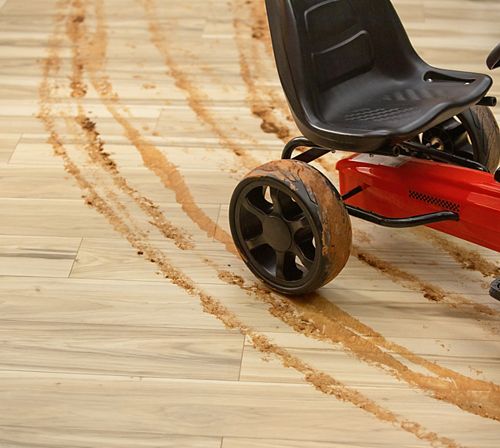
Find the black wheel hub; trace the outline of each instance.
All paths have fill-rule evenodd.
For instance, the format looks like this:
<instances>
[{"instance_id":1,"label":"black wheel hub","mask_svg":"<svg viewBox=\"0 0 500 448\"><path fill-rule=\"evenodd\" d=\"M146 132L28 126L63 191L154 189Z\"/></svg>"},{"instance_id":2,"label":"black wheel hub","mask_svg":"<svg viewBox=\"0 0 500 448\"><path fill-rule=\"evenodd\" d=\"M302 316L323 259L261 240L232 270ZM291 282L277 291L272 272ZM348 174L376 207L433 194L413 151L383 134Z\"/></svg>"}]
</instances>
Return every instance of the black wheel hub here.
<instances>
[{"instance_id":1,"label":"black wheel hub","mask_svg":"<svg viewBox=\"0 0 500 448\"><path fill-rule=\"evenodd\" d=\"M286 221L279 216L272 214L262 220L263 229L262 236L276 252L285 252L290 249L292 242L292 238L290 226L288 225Z\"/></svg>"},{"instance_id":2,"label":"black wheel hub","mask_svg":"<svg viewBox=\"0 0 500 448\"><path fill-rule=\"evenodd\" d=\"M462 123L457 118L452 118L444 122L425 132L422 137L422 144L429 144L436 149L451 154L466 158L473 159L474 154L472 146L469 140L467 131Z\"/></svg>"},{"instance_id":3,"label":"black wheel hub","mask_svg":"<svg viewBox=\"0 0 500 448\"><path fill-rule=\"evenodd\" d=\"M312 269L316 259L315 232L311 216L282 184L271 185L262 184L256 187L254 183L241 192L236 207L236 215L239 222L239 244L244 253L253 260L252 265L258 270L260 275L272 282L280 284L289 285L295 282L304 282Z\"/></svg>"}]
</instances>

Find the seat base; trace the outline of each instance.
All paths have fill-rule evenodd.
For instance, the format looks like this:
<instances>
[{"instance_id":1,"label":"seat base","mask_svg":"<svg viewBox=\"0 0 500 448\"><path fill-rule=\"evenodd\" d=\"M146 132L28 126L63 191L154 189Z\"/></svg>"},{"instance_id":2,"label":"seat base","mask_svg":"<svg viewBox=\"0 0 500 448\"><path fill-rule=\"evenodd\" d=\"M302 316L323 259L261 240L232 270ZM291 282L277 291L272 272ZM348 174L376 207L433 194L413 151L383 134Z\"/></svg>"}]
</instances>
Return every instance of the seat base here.
<instances>
[{"instance_id":1,"label":"seat base","mask_svg":"<svg viewBox=\"0 0 500 448\"><path fill-rule=\"evenodd\" d=\"M346 98L333 91L324 95L320 103L321 114L318 114L317 122L311 122L309 126L298 122L299 126L306 137L315 143L324 147L334 149L343 149L355 152L371 152L388 145L393 145L411 139L430 128L462 112L469 107L474 105L484 97L491 86L492 82L490 77L482 74L441 70L430 67L418 75L402 80L387 79L379 76L375 78L369 73L356 79L356 95Z\"/></svg>"}]
</instances>

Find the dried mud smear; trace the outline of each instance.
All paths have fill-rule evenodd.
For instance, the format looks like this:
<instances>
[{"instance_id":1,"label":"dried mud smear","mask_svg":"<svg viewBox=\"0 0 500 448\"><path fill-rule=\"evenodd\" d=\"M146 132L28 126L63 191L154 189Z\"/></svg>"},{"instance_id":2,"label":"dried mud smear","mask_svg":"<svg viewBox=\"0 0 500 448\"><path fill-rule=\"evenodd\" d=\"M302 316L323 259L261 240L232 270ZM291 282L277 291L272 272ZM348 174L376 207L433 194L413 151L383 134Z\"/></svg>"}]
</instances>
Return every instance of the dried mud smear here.
<instances>
[{"instance_id":1,"label":"dried mud smear","mask_svg":"<svg viewBox=\"0 0 500 448\"><path fill-rule=\"evenodd\" d=\"M129 185L125 178L120 175L115 162L111 158L109 154L104 151L104 144L94 122L86 115L81 100L86 94L86 88L83 92L77 87L81 85L85 68L87 56L85 52L85 46L87 30L85 26L86 10L84 2L80 0L73 0L72 5L72 11L67 20L66 33L72 45L72 63L73 71L70 84L72 91L71 96L77 99L77 115L74 120L80 127L86 139L85 149L90 159L105 169L111 176L115 184L138 204L143 211L152 218L152 223L161 233L166 238L172 240L180 249L188 249L194 247L189 234L185 230L178 228L168 221L161 212L156 204L141 195ZM125 207L117 201L117 206L125 212Z\"/></svg>"},{"instance_id":2,"label":"dried mud smear","mask_svg":"<svg viewBox=\"0 0 500 448\"><path fill-rule=\"evenodd\" d=\"M484 258L479 252L467 249L451 241L440 235L435 231L427 229L418 229L417 233L430 241L453 257L465 269L479 272L485 277L500 277L500 267Z\"/></svg>"},{"instance_id":3,"label":"dried mud smear","mask_svg":"<svg viewBox=\"0 0 500 448\"><path fill-rule=\"evenodd\" d=\"M248 91L248 101L250 105L252 113L261 120L261 129L267 133L274 134L283 141L290 139L292 134L289 124L284 122L275 116L274 104L282 104L281 99L272 91L268 92L268 95L263 95L261 89L257 87L250 65L249 58L245 56L246 50L246 42L250 41L247 36L248 27L236 12L249 3L233 0L233 11L235 12L233 22L235 33L236 44L239 52L241 76L247 87ZM251 24L252 35L254 39L263 39L265 35L266 31L262 24L262 18L258 18ZM251 45L250 51L252 54L252 66L261 71L260 62L260 57L255 46ZM285 111L290 120L289 112L286 107L282 105L281 109ZM253 3L249 5L253 8Z\"/></svg>"},{"instance_id":4,"label":"dried mud smear","mask_svg":"<svg viewBox=\"0 0 500 448\"><path fill-rule=\"evenodd\" d=\"M173 55L169 40L165 35L163 30L157 19L158 15L156 5L153 0L141 0L144 7L149 25L151 40L162 56L166 65L178 88L185 92L188 105L203 123L208 126L220 140L223 146L227 147L237 156L247 169L251 169L258 164L257 160L244 149L227 136L223 128L212 115L210 111L204 104L208 100L208 96L192 83L187 73L180 69Z\"/></svg>"},{"instance_id":5,"label":"dried mud smear","mask_svg":"<svg viewBox=\"0 0 500 448\"><path fill-rule=\"evenodd\" d=\"M215 232L215 223L196 203L183 177L175 165L169 161L159 149L145 138L119 111L119 99L102 67L105 61L107 36L103 19L102 5L98 1L96 15L97 27L93 38L87 47L86 67L94 87L105 105L117 123L121 125L127 138L131 141L138 150L145 166L157 175L165 186L174 192L177 201L181 206L183 210L211 239ZM231 237L226 233L222 233L221 239L228 250L234 251ZM178 234L182 235L182 231Z\"/></svg>"},{"instance_id":6,"label":"dried mud smear","mask_svg":"<svg viewBox=\"0 0 500 448\"><path fill-rule=\"evenodd\" d=\"M183 288L190 294L198 297L205 311L217 317L229 328L239 329L243 334L249 336L254 346L264 353L272 353L282 361L284 365L294 368L302 373L307 380L324 393L334 395L340 400L352 403L384 421L394 424L424 440L449 448L455 448L460 446L448 438L439 437L436 433L425 431L419 424L409 421L399 419L394 413L379 406L356 391L348 388L335 380L330 376L314 369L282 348L270 342L266 337L255 332L240 322L236 316L215 299L198 289L191 279L173 267L163 255L153 247L145 243L142 239L138 239L113 211L102 197L97 194L91 184L87 182L79 169L69 157L59 136L56 131L51 108L51 90L49 84L49 77L59 71L60 63L57 54L58 47L60 40L55 32L55 36L50 41L50 52L43 69L43 78L40 88L40 118L44 123L49 134L49 141L53 145L55 153L63 159L66 170L74 177L78 184L86 194L88 204L94 207L108 219L115 229L124 235L131 244L140 252L150 257L173 283ZM66 2L59 2L59 8L65 7Z\"/></svg>"},{"instance_id":7,"label":"dried mud smear","mask_svg":"<svg viewBox=\"0 0 500 448\"><path fill-rule=\"evenodd\" d=\"M355 319L330 302L325 303L312 296L299 299L293 304L286 300L276 299L275 295L259 285L247 285L243 278L223 270L218 277L227 283L237 285L270 306L270 312L295 330L315 339L335 343L339 343L358 358L371 365L381 368L392 376L428 393L434 398L454 405L468 412L487 418L500 421L500 387L491 382L475 380L430 362L399 345L388 341L380 334ZM415 364L425 368L434 375L427 375L411 370L390 353L396 353Z\"/></svg>"}]
</instances>

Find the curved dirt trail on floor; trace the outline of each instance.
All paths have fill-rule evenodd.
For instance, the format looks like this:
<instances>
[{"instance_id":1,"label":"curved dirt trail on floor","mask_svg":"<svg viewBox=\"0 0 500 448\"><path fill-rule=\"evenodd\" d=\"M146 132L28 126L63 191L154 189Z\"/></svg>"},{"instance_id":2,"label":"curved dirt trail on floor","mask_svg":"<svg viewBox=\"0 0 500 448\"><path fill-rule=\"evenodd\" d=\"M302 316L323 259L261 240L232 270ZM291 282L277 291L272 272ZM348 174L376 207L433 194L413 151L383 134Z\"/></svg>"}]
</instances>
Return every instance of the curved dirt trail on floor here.
<instances>
[{"instance_id":1,"label":"curved dirt trail on floor","mask_svg":"<svg viewBox=\"0 0 500 448\"><path fill-rule=\"evenodd\" d=\"M311 367L282 348L270 342L266 337L255 332L238 320L236 316L215 299L199 289L189 277L172 266L164 254L156 249L143 239L142 235L138 238L131 230L108 205L105 199L97 194L92 184L87 181L68 154L60 136L57 132L52 109L52 91L49 79L59 73L60 67L59 51L61 41L60 26L56 26L54 33L49 42L49 54L43 66L43 78L39 88L40 100L39 116L49 133L49 141L52 145L56 155L62 158L65 168L74 178L86 196L86 202L107 218L111 225L127 239L133 247L142 252L156 263L165 275L175 284L199 299L205 311L217 317L229 328L237 329L243 334L249 336L254 346L263 353L271 353L282 361L284 365L294 368L303 374L307 381L324 393L334 396L340 400L349 402L382 420L397 426L434 446L442 446L450 448L456 448L460 446L453 440L439 436L435 433L427 431L417 423L402 419L390 411L381 407L358 392L347 387L330 376ZM55 23L60 25L60 19L69 2L61 0L58 4L58 12Z\"/></svg>"},{"instance_id":2,"label":"curved dirt trail on floor","mask_svg":"<svg viewBox=\"0 0 500 448\"><path fill-rule=\"evenodd\" d=\"M175 226L165 218L155 203L142 195L135 189L131 187L126 179L120 174L115 163L104 149L104 143L96 127L96 123L91 120L84 110L82 99L86 96L88 88L83 80L86 56L84 54L84 37L88 31L85 24L86 17L84 5L81 0L74 0L72 4L72 10L67 19L66 34L71 43L72 59L71 96L76 99L77 114L73 121L80 129L86 142L84 150L91 161L102 167L111 177L115 185L132 199L152 219L151 223L157 228L164 237L173 241L181 249L193 248L192 237L186 231ZM115 201L123 213L127 213L126 209L120 202Z\"/></svg>"},{"instance_id":3,"label":"curved dirt trail on floor","mask_svg":"<svg viewBox=\"0 0 500 448\"><path fill-rule=\"evenodd\" d=\"M455 405L465 411L483 417L500 421L500 386L488 381L476 380L429 361L398 344L389 341L381 334L356 319L332 303L314 295L301 298L299 303L282 300L278 301L266 288L253 284L247 284L243 278L223 270L219 275L222 280L238 285L252 296L268 304L271 314L279 318L298 332L315 339L341 345L358 359L378 368L413 387L422 390L434 398ZM393 353L397 354L408 361L429 371L431 376L413 370L396 358ZM297 319L297 310L300 310L300 319Z\"/></svg>"},{"instance_id":4,"label":"curved dirt trail on floor","mask_svg":"<svg viewBox=\"0 0 500 448\"><path fill-rule=\"evenodd\" d=\"M270 36L267 30L267 22L263 22L265 15L256 3L238 0L232 0L233 20L233 26L235 33L235 40L239 55L240 72L247 89L247 102L253 115L261 121L261 129L265 133L274 135L285 144L295 135L301 135L294 123L288 106L281 90L259 85L255 82L263 76L265 72L262 61L262 57L269 57L269 54L261 55L257 43L263 41L269 51L270 47ZM316 162L328 172L335 172L335 163L330 162L327 158L320 158ZM251 23L247 24L240 16L239 12L249 8ZM252 43L246 45L247 41Z\"/></svg>"},{"instance_id":5,"label":"curved dirt trail on floor","mask_svg":"<svg viewBox=\"0 0 500 448\"><path fill-rule=\"evenodd\" d=\"M246 150L232 140L225 132L223 127L219 125L205 105L203 103L207 100L207 96L192 82L187 74L178 67L173 57L169 47L165 44L166 40L163 29L156 20L156 9L154 1L150 0L139 0L144 7L149 24L149 30L152 37L152 41L164 59L165 65L169 68L170 74L175 81L177 87L186 93L186 99L190 107L196 114L202 123L208 126L212 131L220 140L222 145L227 148L232 150L234 154L238 156L242 164L249 170L256 166L258 163Z\"/></svg>"},{"instance_id":6,"label":"curved dirt trail on floor","mask_svg":"<svg viewBox=\"0 0 500 448\"><path fill-rule=\"evenodd\" d=\"M334 342L340 342L357 357L364 361L385 369L398 378L402 379L412 385L430 393L437 398L453 403L465 410L485 416L491 417L498 414L497 406L490 406L488 411L483 411L484 403L478 402L477 397L472 397L473 394L467 394L466 389L476 381L446 369L433 369L433 373L442 373L446 370L446 378L444 382L437 382L432 386L432 378L410 371L411 375L405 374L409 369L389 355L379 356L382 352L376 342L365 340L361 343L358 339L356 344L352 344L352 332L344 328L345 332L339 332ZM301 323L304 319L304 311L311 315L312 310L294 304L284 297L278 298L265 289L254 286L246 290L254 293L258 292L257 298L265 298L265 302L273 306L273 314L283 320L297 330L301 331ZM324 340L332 341L332 336L340 323L327 317L323 317L321 325L317 325L312 320L314 331L304 332L319 334ZM401 347L392 343L392 350L396 349L401 355L412 362L416 360L420 366L432 364ZM480 394L498 393L496 386L487 382L481 382L475 385L475 389L480 390ZM316 295L315 305L320 309L328 309L329 302ZM238 278L232 273L226 273L220 278L234 284L241 285L241 281L233 281ZM376 355L371 358L364 354L368 345ZM410 286L415 287L415 279L408 275L404 279L408 283L411 278L412 282ZM428 285L419 285L423 291L432 290ZM168 51L168 45L165 41L160 46ZM283 315L275 311L287 309L289 310ZM297 310L302 313L297 320ZM461 387L455 387L455 379ZM325 331L325 321L329 325ZM171 57L170 62L176 63ZM315 318L320 314L316 311ZM440 296L434 300L441 300ZM155 27L160 26L155 22ZM448 391L443 393L443 388ZM149 7L153 8L152 2ZM156 36L164 34L157 33ZM213 267L220 269L217 265ZM444 292L439 291L443 296ZM386 340L386 345L390 344ZM448 380L453 377L453 381Z\"/></svg>"},{"instance_id":7,"label":"curved dirt trail on floor","mask_svg":"<svg viewBox=\"0 0 500 448\"><path fill-rule=\"evenodd\" d=\"M138 150L146 167L159 177L165 187L174 192L177 201L181 206L186 215L204 231L209 238L213 237L216 229L213 221L196 203L183 177L175 165L169 161L157 147L141 134L119 110L120 104L119 97L114 91L111 82L101 69L105 56L107 37L105 27L102 21L103 13L103 4L98 1L96 14L97 26L95 34L91 42L87 46L86 63L85 67L94 86L104 104L115 120L122 127L127 138ZM230 235L225 232L221 235L221 241L226 247L228 251L235 252Z\"/></svg>"},{"instance_id":8,"label":"curved dirt trail on floor","mask_svg":"<svg viewBox=\"0 0 500 448\"><path fill-rule=\"evenodd\" d=\"M430 241L457 261L464 269L481 273L485 277L500 277L500 266L486 259L477 251L471 250L459 245L436 232L425 228L421 228L414 231L417 235Z\"/></svg>"}]
</instances>

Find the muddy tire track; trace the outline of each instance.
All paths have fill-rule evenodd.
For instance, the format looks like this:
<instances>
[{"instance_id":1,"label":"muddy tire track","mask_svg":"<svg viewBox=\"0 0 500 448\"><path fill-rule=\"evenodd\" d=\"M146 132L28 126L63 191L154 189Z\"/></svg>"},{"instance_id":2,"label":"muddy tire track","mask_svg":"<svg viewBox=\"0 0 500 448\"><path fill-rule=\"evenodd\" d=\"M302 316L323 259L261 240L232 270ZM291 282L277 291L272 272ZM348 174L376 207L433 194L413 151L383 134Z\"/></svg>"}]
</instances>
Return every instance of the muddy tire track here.
<instances>
[{"instance_id":1,"label":"muddy tire track","mask_svg":"<svg viewBox=\"0 0 500 448\"><path fill-rule=\"evenodd\" d=\"M500 266L499 266L483 257L478 251L470 250L448 239L441 235L436 231L426 228L416 229L415 233L419 236L425 238L455 259L464 269L481 273L485 277L500 277Z\"/></svg>"},{"instance_id":2,"label":"muddy tire track","mask_svg":"<svg viewBox=\"0 0 500 448\"><path fill-rule=\"evenodd\" d=\"M497 317L499 314L496 310L488 306L469 299L460 294L455 293L451 293L438 286L422 280L417 276L397 267L391 263L386 261L367 251L362 251L357 247L353 247L353 255L366 264L374 268L387 277L404 287L414 291L422 293L423 297L432 303L439 303L448 305L452 309L460 309L470 315L474 316L478 319L483 319L486 317ZM499 334L498 324L495 320L488 328L494 334Z\"/></svg>"},{"instance_id":3,"label":"muddy tire track","mask_svg":"<svg viewBox=\"0 0 500 448\"><path fill-rule=\"evenodd\" d=\"M157 19L156 5L154 0L139 0L143 6L149 25L151 40L162 56L170 74L173 78L177 87L186 93L186 99L189 106L197 116L220 140L223 146L230 149L239 159L244 166L248 169L255 167L259 163L246 150L232 140L225 132L223 126L220 126L209 110L204 104L208 99L207 95L191 81L189 75L180 68L177 64L162 28Z\"/></svg>"},{"instance_id":4,"label":"muddy tire track","mask_svg":"<svg viewBox=\"0 0 500 448\"><path fill-rule=\"evenodd\" d=\"M72 0L72 10L67 19L66 33L72 48L72 62L73 72L71 80L71 96L76 99L77 107L77 114L74 120L81 130L86 141L85 150L90 160L99 165L109 174L114 184L127 195L153 220L149 222L154 225L164 237L172 241L181 249L193 248L192 237L188 232L175 226L165 218L158 205L149 199L139 194L137 190L131 187L127 181L119 172L115 163L104 149L104 143L97 129L96 125L85 112L82 101L87 92L87 87L83 88L81 86L85 85L82 80L85 68L85 37L88 32L85 22L86 18L86 12L85 3L81 0ZM125 208L117 201L123 210Z\"/></svg>"},{"instance_id":5,"label":"muddy tire track","mask_svg":"<svg viewBox=\"0 0 500 448\"><path fill-rule=\"evenodd\" d=\"M146 241L141 234L138 238L131 230L113 211L108 205L105 199L97 194L92 184L88 182L69 156L56 129L52 108L52 90L49 83L50 78L58 74L60 67L58 52L61 39L57 25L49 44L49 54L43 66L43 78L39 88L40 102L39 117L43 122L49 135L49 141L52 145L56 154L63 159L65 168L74 178L86 196L87 203L107 218L111 225L128 240L130 244L157 264L162 271L173 283L182 288L189 294L198 298L206 312L215 316L229 328L238 330L244 335L249 337L254 347L262 352L276 356L285 366L292 367L303 374L306 380L324 393L335 396L339 400L348 402L384 421L392 424L432 444L450 448L457 448L461 445L448 438L442 437L423 428L417 423L401 418L392 412L378 405L355 390L349 388L325 373L313 368L284 349L272 343L264 336L257 333L245 325L230 311L218 301L198 288L188 276L174 267L161 251L157 250ZM67 5L66 1L58 2L59 18Z\"/></svg>"},{"instance_id":6,"label":"muddy tire track","mask_svg":"<svg viewBox=\"0 0 500 448\"><path fill-rule=\"evenodd\" d=\"M385 372L415 388L425 392L434 398L454 405L467 412L483 417L500 421L500 387L491 382L472 379L426 360L403 347L387 340L380 334L343 311L331 302L326 303L316 296L304 297L293 304L289 301L276 299L275 295L264 288L254 284L247 284L243 278L228 271L219 271L219 278L229 284L238 285L251 296L269 305L269 312L299 332L315 339L341 345L351 354L363 362L381 369ZM407 360L426 369L434 375L426 375L413 370L398 360L388 351L398 354ZM301 315L296 315L298 309ZM337 320L332 320L333 315Z\"/></svg>"},{"instance_id":7,"label":"muddy tire track","mask_svg":"<svg viewBox=\"0 0 500 448\"><path fill-rule=\"evenodd\" d=\"M168 160L165 156L156 146L143 136L120 111L120 106L119 96L114 92L112 84L102 68L106 57L107 32L103 18L103 4L99 1L96 5L96 29L92 39L86 43L85 67L95 90L96 90L105 106L117 123L121 126L126 137L138 150L145 166L159 178L165 187L174 192L176 198L176 202L180 204L184 213L204 231L209 238L213 238L216 230L215 222L197 205L182 175L176 166ZM221 241L229 251L235 251L230 235L225 232L220 235ZM162 216L158 209L158 217Z\"/></svg>"},{"instance_id":8,"label":"muddy tire track","mask_svg":"<svg viewBox=\"0 0 500 448\"><path fill-rule=\"evenodd\" d=\"M233 23L236 45L238 50L241 76L248 90L247 100L254 115L261 120L261 129L266 133L273 134L282 141L286 142L291 139L293 122L288 108L280 93L273 89L263 89L257 86L255 79L259 79L254 74L262 75L264 71L261 61L261 56L255 43L258 38L262 39L266 32L262 25L262 18L253 16L252 23L248 25L240 16L240 11L250 8L255 15L256 5L245 1L233 0L232 7L234 16ZM275 108L279 109L289 119L285 121L277 117ZM251 44L248 50L247 41Z\"/></svg>"}]
</instances>

